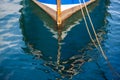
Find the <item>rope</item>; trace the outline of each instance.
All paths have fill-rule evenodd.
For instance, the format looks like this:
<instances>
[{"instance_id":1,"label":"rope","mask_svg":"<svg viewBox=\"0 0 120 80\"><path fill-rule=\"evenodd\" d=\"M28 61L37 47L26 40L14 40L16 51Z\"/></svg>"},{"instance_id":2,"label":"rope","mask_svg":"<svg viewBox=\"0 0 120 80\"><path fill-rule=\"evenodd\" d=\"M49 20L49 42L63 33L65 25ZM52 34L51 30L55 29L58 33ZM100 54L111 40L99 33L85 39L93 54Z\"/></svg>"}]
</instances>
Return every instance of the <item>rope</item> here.
<instances>
[{"instance_id":1,"label":"rope","mask_svg":"<svg viewBox=\"0 0 120 80\"><path fill-rule=\"evenodd\" d=\"M93 39L91 35L90 30L89 31L88 24L87 24L86 18L85 18L84 12L82 8L82 5L81 5L81 0L79 0L80 6L81 7L81 11L86 25L86 27L89 34L90 38L97 49L100 50L105 60L107 61L107 63L110 69L113 71L113 73L115 73L118 77L120 77L120 74L117 72L115 70L110 63L106 55L105 54L103 50L99 40L97 36L96 32L87 8L85 1L83 0L84 6L85 6L85 9L87 13L87 15L91 25L92 26L92 30L93 30L95 37L96 38L99 48L97 47L97 45L95 44L95 41ZM100 49L99 49L100 48Z\"/></svg>"},{"instance_id":2,"label":"rope","mask_svg":"<svg viewBox=\"0 0 120 80\"><path fill-rule=\"evenodd\" d=\"M102 54L105 59L105 60L109 60L108 59L103 50L100 44L100 42L97 36L96 32L94 28L94 26L92 22L91 18L88 11L85 1L83 0L83 2L85 6L85 7L89 20L92 27L93 33L94 31L95 37L96 39L99 47Z\"/></svg>"},{"instance_id":3,"label":"rope","mask_svg":"<svg viewBox=\"0 0 120 80\"><path fill-rule=\"evenodd\" d=\"M85 17L85 15L81 5L81 0L79 0L81 10L82 14L86 27L87 30L90 38L91 40L97 49L97 45L95 43L94 39L93 39L88 26L87 21Z\"/></svg>"}]
</instances>

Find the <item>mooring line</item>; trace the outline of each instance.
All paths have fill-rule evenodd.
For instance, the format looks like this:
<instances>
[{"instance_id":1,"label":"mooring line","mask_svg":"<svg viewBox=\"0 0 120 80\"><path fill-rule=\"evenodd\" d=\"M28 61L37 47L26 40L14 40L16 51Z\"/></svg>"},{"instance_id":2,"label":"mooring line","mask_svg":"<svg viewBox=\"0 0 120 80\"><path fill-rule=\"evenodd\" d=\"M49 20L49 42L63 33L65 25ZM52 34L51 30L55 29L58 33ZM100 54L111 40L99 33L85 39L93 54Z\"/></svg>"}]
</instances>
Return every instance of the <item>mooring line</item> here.
<instances>
[{"instance_id":1,"label":"mooring line","mask_svg":"<svg viewBox=\"0 0 120 80\"><path fill-rule=\"evenodd\" d=\"M115 70L110 63L106 55L105 54L100 43L99 39L99 40L94 27L94 25L93 26L92 20L89 14L85 1L83 0L84 6L85 6L85 9L87 13L87 15L91 25L92 26L92 30L93 30L96 39L98 44L98 47L97 47L97 45L95 44L95 42L92 37L89 38L92 40L93 43L95 46L100 51L100 50L104 58L107 61L107 64L108 64L109 68L112 70L113 73L116 74L117 76L120 77L120 74L119 73L115 71ZM87 24L88 25L85 17L84 11L83 12L82 5L81 5L82 3L81 3L81 0L79 0L80 6L81 7L81 11L86 25L87 30L89 34L89 36L92 36L90 35L91 34ZM99 47L99 48L98 48Z\"/></svg>"},{"instance_id":2,"label":"mooring line","mask_svg":"<svg viewBox=\"0 0 120 80\"><path fill-rule=\"evenodd\" d=\"M86 9L87 15L89 20L93 31L96 39L101 52L104 58L107 60L107 57L104 52L100 44L100 42L98 38L93 24L90 16L85 2L84 0L83 1L85 7L85 11Z\"/></svg>"},{"instance_id":3,"label":"mooring line","mask_svg":"<svg viewBox=\"0 0 120 80\"><path fill-rule=\"evenodd\" d=\"M97 45L95 43L94 39L93 39L88 26L87 21L85 17L84 11L83 11L81 3L81 0L79 0L81 10L82 14L86 27L87 30L90 38L93 43L97 49Z\"/></svg>"},{"instance_id":4,"label":"mooring line","mask_svg":"<svg viewBox=\"0 0 120 80\"><path fill-rule=\"evenodd\" d=\"M111 64L110 63L110 62L105 54L105 52L103 50L101 44L100 46L100 42L97 36L94 26L92 22L92 20L89 13L86 5L84 0L83 0L87 14L92 27L94 33L99 46L103 56L106 60L109 67L113 72L114 73L119 77L120 77L120 74L117 72L115 70Z\"/></svg>"}]
</instances>

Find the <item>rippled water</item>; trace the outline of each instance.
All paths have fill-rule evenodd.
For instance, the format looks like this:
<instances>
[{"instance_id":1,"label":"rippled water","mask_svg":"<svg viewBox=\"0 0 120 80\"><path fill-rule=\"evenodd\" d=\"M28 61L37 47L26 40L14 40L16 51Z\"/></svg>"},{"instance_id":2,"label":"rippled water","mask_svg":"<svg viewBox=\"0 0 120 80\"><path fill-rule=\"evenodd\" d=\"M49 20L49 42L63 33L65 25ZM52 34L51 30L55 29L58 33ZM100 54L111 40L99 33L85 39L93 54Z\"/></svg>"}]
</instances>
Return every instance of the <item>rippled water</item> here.
<instances>
[{"instance_id":1,"label":"rippled water","mask_svg":"<svg viewBox=\"0 0 120 80\"><path fill-rule=\"evenodd\" d=\"M71 80L69 79L76 80L120 80L118 76L114 75L108 66L107 63L102 56L93 45L90 40L83 20L82 20L80 11L79 11L64 23L62 31L62 33L58 34L55 22L41 9L37 6L31 1L27 0L1 0L0 3L0 80L60 80L58 79L67 80ZM119 0L101 0L89 6L90 14L91 16L96 29L103 48L111 64L115 69L119 74L120 72L120 62L119 64L120 58L120 39L120 22L119 24L120 18L120 4ZM60 42L58 39L59 37L61 40Z\"/></svg>"}]
</instances>

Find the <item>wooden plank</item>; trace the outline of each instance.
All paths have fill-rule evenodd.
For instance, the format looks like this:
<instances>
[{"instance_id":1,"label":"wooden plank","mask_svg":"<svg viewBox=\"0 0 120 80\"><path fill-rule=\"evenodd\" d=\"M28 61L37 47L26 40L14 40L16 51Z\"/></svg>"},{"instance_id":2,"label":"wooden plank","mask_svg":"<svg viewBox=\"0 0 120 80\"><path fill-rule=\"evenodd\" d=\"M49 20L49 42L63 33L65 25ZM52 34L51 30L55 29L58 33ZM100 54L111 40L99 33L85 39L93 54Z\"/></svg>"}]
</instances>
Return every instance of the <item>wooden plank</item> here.
<instances>
[{"instance_id":1,"label":"wooden plank","mask_svg":"<svg viewBox=\"0 0 120 80\"><path fill-rule=\"evenodd\" d=\"M35 0L32 1L34 2L39 6L45 11L56 21L56 11L41 3Z\"/></svg>"},{"instance_id":2,"label":"wooden plank","mask_svg":"<svg viewBox=\"0 0 120 80\"><path fill-rule=\"evenodd\" d=\"M80 5L73 7L62 12L61 17L62 22L63 21L69 17L76 12L81 9ZM95 0L91 0L88 2L86 2L86 5L88 5L94 2L95 2ZM83 8L86 6L82 5L81 4L82 8Z\"/></svg>"}]
</instances>

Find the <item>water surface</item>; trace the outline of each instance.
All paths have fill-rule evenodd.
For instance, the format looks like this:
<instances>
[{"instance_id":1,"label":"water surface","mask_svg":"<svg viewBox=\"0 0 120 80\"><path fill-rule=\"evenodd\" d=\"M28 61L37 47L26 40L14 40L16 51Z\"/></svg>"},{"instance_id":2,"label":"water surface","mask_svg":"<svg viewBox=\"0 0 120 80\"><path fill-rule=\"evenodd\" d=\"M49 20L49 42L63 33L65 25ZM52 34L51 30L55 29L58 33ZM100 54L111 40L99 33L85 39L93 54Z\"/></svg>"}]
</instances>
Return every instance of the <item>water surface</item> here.
<instances>
[{"instance_id":1,"label":"water surface","mask_svg":"<svg viewBox=\"0 0 120 80\"><path fill-rule=\"evenodd\" d=\"M58 34L55 21L51 19L51 17L47 15L44 11L37 6L31 1L27 0L1 0L0 3L0 80L55 80L59 79L66 80L72 79L73 80L119 80L120 78L117 76L112 74L112 73L106 62L102 56L94 46L91 42L86 29L85 26L83 19L81 18L80 11L79 11L64 23L64 28L62 28L62 37ZM120 3L119 0L114 1L114 0L103 0L97 2L91 6L89 6L90 14L92 18L94 25L102 45L103 49L105 52L111 64L115 69L119 74L120 72L119 63L120 57L119 59L120 51L120 35L119 37L120 31L119 25L120 15L120 11L119 7ZM62 39L60 42L58 39L58 37ZM87 20L88 22L88 18L86 16Z\"/></svg>"}]
</instances>

